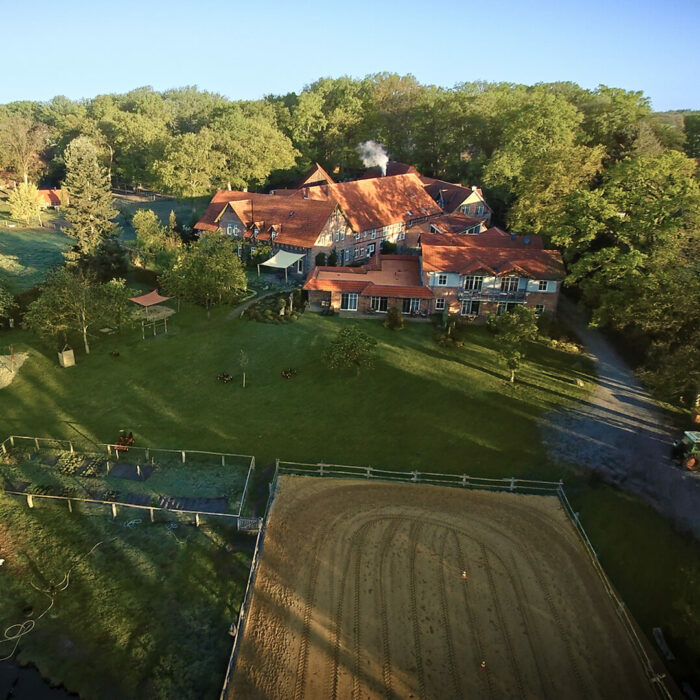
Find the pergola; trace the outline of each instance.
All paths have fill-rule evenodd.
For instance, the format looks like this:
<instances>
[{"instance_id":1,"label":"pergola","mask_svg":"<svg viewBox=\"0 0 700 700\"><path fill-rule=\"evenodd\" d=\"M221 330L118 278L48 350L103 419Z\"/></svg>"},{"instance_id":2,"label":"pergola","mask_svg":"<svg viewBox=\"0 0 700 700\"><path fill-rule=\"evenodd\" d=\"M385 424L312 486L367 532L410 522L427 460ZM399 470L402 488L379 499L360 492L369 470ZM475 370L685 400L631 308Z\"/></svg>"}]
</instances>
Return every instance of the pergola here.
<instances>
[{"instance_id":1,"label":"pergola","mask_svg":"<svg viewBox=\"0 0 700 700\"><path fill-rule=\"evenodd\" d=\"M285 270L285 282L287 282L288 276L288 268L297 263L301 259L306 256L303 254L296 254L281 250L277 252L269 259L263 263L258 263L258 276L260 276L260 265Z\"/></svg>"}]
</instances>

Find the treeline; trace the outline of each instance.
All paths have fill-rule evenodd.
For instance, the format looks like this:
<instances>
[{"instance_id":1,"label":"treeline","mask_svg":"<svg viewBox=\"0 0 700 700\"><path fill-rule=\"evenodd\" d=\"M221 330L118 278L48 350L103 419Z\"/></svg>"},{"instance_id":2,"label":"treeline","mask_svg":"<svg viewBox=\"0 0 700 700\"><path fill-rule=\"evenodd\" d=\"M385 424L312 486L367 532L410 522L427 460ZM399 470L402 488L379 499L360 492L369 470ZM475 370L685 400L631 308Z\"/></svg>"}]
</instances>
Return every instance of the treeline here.
<instances>
[{"instance_id":1,"label":"treeline","mask_svg":"<svg viewBox=\"0 0 700 700\"><path fill-rule=\"evenodd\" d=\"M93 142L111 184L148 187L180 196L208 195L218 187L261 189L295 183L303 170L316 160L342 180L363 170L356 146L369 138L384 143L392 159L412 163L424 174L484 187L499 222L521 233L540 233L561 249L569 266L568 284L590 309L594 321L638 345L642 368L668 398L691 397L700 381L700 283L698 245L700 206L696 163L688 157L700 157L700 113L653 113L643 93L602 86L590 91L572 83L524 84L469 82L448 89L421 84L411 76L380 73L361 79L320 79L300 92L253 101L235 101L191 87L160 92L148 88L76 102L59 96L47 103L19 102L0 107L0 165L22 179L56 185L64 181L68 146L79 135Z\"/></svg>"}]
</instances>

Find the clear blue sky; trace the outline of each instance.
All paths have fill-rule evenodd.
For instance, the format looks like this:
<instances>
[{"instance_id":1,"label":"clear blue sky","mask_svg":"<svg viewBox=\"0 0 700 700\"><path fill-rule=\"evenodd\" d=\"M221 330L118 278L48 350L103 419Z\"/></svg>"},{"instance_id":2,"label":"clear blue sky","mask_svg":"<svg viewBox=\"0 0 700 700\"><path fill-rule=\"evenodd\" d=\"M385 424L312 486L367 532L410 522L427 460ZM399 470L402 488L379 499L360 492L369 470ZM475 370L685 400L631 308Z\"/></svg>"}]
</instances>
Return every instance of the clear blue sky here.
<instances>
[{"instance_id":1,"label":"clear blue sky","mask_svg":"<svg viewBox=\"0 0 700 700\"><path fill-rule=\"evenodd\" d=\"M65 0L61 2L0 0L0 32L4 67L0 81L0 103L23 99L46 100L60 93L74 99L150 85L157 89L193 85L237 99L254 99L270 93L297 91L320 76L360 76L381 71L412 73L422 82L445 86L476 79L527 83L569 80L591 89L600 83L644 92L657 110L700 107L700 64L697 42L700 35L700 0L490 0L486 2L433 2L410 0L299 0L271 1L207 0Z\"/></svg>"}]
</instances>

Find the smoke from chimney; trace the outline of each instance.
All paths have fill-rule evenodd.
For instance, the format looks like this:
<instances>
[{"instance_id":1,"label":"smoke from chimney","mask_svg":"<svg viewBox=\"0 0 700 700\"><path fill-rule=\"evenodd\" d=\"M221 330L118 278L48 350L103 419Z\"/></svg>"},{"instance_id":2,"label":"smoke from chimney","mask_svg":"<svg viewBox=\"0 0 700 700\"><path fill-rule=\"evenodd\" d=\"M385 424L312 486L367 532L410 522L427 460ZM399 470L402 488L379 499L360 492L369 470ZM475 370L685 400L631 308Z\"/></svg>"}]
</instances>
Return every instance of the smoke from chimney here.
<instances>
[{"instance_id":1,"label":"smoke from chimney","mask_svg":"<svg viewBox=\"0 0 700 700\"><path fill-rule=\"evenodd\" d=\"M383 145L371 140L361 143L357 148L358 152L362 160L365 167L369 168L377 166L379 167L383 176L386 175L386 169L389 158L387 151Z\"/></svg>"}]
</instances>

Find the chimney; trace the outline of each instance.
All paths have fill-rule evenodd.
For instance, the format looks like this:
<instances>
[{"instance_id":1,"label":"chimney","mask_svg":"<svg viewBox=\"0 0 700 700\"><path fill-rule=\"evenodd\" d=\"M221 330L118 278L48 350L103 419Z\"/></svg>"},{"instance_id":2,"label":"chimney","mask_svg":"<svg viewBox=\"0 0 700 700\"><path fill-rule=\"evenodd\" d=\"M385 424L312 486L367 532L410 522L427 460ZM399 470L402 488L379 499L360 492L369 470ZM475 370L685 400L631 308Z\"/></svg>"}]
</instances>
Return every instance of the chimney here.
<instances>
[{"instance_id":1,"label":"chimney","mask_svg":"<svg viewBox=\"0 0 700 700\"><path fill-rule=\"evenodd\" d=\"M473 185L471 187L472 191L476 191L478 189L477 186Z\"/></svg>"},{"instance_id":2,"label":"chimney","mask_svg":"<svg viewBox=\"0 0 700 700\"><path fill-rule=\"evenodd\" d=\"M231 185L230 180L227 184L227 190L230 191L232 190Z\"/></svg>"},{"instance_id":3,"label":"chimney","mask_svg":"<svg viewBox=\"0 0 700 700\"><path fill-rule=\"evenodd\" d=\"M246 186L245 185L242 189L243 192L248 192L248 187Z\"/></svg>"},{"instance_id":4,"label":"chimney","mask_svg":"<svg viewBox=\"0 0 700 700\"><path fill-rule=\"evenodd\" d=\"M305 187L303 191L303 197L304 199L308 199L309 197L309 188L307 187Z\"/></svg>"}]
</instances>

